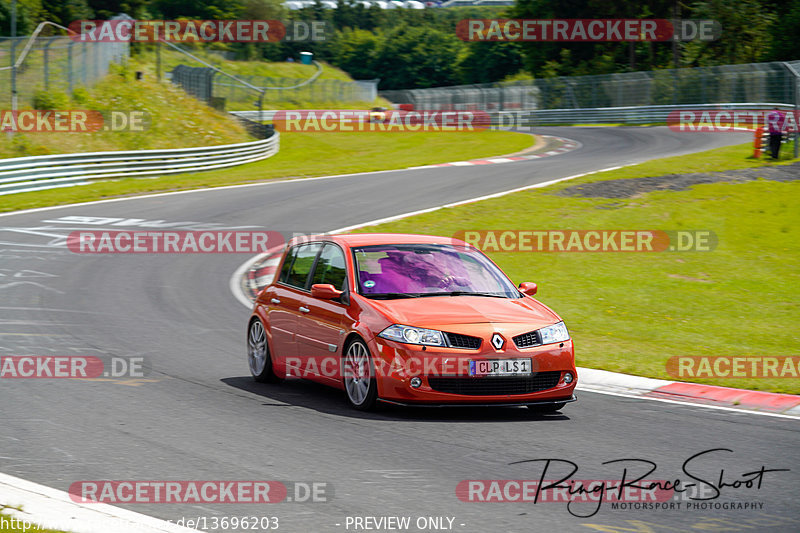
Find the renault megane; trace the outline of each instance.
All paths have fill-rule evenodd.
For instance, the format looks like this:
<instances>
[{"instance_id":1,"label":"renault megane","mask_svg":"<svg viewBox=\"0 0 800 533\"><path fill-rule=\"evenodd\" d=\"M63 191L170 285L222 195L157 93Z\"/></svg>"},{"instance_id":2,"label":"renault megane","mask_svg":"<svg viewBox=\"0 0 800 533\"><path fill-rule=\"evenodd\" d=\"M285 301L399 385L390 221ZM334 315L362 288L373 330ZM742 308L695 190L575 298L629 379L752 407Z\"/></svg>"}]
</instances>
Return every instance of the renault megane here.
<instances>
[{"instance_id":1,"label":"renault megane","mask_svg":"<svg viewBox=\"0 0 800 533\"><path fill-rule=\"evenodd\" d=\"M358 410L370 410L378 401L404 405L524 405L536 410L552 413L575 399L573 393L577 380L572 341L561 317L533 297L537 290L536 283L523 283L516 287L486 255L460 240L432 236L385 234L348 234L292 239L285 250L274 281L258 293L248 325L248 363L255 380L269 383L291 376L309 379L343 389L351 405Z\"/></svg>"}]
</instances>

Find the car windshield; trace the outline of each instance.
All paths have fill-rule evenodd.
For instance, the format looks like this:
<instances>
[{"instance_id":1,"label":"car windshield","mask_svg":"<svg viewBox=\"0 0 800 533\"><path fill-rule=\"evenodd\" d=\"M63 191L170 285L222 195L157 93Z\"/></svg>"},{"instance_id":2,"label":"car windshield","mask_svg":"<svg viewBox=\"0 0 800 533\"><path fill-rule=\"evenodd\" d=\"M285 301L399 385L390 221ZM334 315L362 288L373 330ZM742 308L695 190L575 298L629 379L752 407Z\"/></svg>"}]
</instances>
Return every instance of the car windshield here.
<instances>
[{"instance_id":1,"label":"car windshield","mask_svg":"<svg viewBox=\"0 0 800 533\"><path fill-rule=\"evenodd\" d=\"M520 293L502 272L478 250L464 246L431 244L400 244L396 245L378 245L353 248L354 259L358 278L359 293L370 298L402 298L436 296L457 296L468 295L489 297L518 298Z\"/></svg>"}]
</instances>

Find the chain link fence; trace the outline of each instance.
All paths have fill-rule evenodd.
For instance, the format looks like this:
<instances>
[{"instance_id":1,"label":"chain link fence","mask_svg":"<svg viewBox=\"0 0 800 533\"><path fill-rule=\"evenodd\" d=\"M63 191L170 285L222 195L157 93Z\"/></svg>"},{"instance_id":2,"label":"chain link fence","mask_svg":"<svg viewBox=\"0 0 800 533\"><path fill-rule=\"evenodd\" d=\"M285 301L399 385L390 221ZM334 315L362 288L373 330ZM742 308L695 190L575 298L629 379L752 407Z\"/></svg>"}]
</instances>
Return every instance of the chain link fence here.
<instances>
[{"instance_id":1,"label":"chain link fence","mask_svg":"<svg viewBox=\"0 0 800 533\"><path fill-rule=\"evenodd\" d=\"M223 75L208 67L191 67L184 65L178 65L169 73L172 83L179 85L188 93L220 110L249 110L259 107L259 97L264 108L270 108L272 103L291 104L295 106L328 104L335 107L337 102L373 102L377 96L377 81L362 81L324 80L316 79L310 82L306 79L286 78L246 75L237 75L235 79Z\"/></svg>"},{"instance_id":2,"label":"chain link fence","mask_svg":"<svg viewBox=\"0 0 800 533\"><path fill-rule=\"evenodd\" d=\"M88 87L108 73L110 62L123 62L129 55L129 43L112 43L108 42L88 43L75 42L66 36L36 37L23 61L17 68L12 68L23 52L30 37L0 37L0 69L0 85L0 109L11 109L13 92L17 94L17 104L19 108L33 107L37 91L57 91L69 94L78 86Z\"/></svg>"},{"instance_id":3,"label":"chain link fence","mask_svg":"<svg viewBox=\"0 0 800 533\"><path fill-rule=\"evenodd\" d=\"M363 82L347 81L326 79L322 80L318 79L300 87L295 87L305 80L294 78L280 78L257 76L238 76L252 85L263 88L270 88L265 92L263 103L268 108L270 103L287 102L297 105L302 105L306 103L321 104L339 102L373 102L377 94L377 81L372 86ZM222 98L230 109L252 109L254 101L253 94L248 92L246 87L232 80L224 79L215 79L213 85L213 98Z\"/></svg>"},{"instance_id":4,"label":"chain link fence","mask_svg":"<svg viewBox=\"0 0 800 533\"><path fill-rule=\"evenodd\" d=\"M695 68L673 69L612 74L553 78L423 89L383 91L379 95L397 104L413 104L418 110L474 110L497 111L598 108L661 105L684 105L714 103L769 102L795 104L794 76L785 63L773 62Z\"/></svg>"}]
</instances>

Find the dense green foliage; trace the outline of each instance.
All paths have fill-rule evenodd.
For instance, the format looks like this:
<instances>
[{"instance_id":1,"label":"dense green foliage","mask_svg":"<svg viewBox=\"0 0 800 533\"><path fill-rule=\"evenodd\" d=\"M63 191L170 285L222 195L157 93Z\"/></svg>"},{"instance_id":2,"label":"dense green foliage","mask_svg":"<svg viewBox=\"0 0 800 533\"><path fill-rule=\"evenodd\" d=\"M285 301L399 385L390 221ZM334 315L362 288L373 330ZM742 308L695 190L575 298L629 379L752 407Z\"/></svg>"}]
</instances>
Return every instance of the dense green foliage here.
<instances>
[{"instance_id":1,"label":"dense green foliage","mask_svg":"<svg viewBox=\"0 0 800 533\"><path fill-rule=\"evenodd\" d=\"M138 19L166 18L319 20L329 22L334 29L325 41L213 45L236 52L240 58L280 61L306 50L361 79L381 78L380 89L407 88L489 82L522 75L541 77L606 73L667 68L795 59L800 57L800 0L702 0L684 3L673 0L518 0L515 6L507 8L470 7L420 10L367 8L353 0L342 0L337 10L323 9L322 4L290 12L277 0L18 0L18 34L29 33L39 20L51 20L65 25L80 18L107 18L123 11ZM660 18L713 19L722 23L722 37L714 42L685 42L674 47L670 42L632 43L497 43L465 42L456 37L455 26L463 18ZM9 34L9 0L0 0L0 33Z\"/></svg>"}]
</instances>

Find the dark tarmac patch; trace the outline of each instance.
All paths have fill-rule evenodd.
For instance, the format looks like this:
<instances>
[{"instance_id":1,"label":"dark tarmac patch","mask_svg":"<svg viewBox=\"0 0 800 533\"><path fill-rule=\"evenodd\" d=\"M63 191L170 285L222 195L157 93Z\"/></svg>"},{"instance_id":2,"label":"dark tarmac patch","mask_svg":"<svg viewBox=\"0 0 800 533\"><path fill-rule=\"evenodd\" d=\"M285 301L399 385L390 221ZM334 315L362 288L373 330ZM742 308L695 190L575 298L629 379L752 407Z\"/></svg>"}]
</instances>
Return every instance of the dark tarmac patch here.
<instances>
[{"instance_id":1,"label":"dark tarmac patch","mask_svg":"<svg viewBox=\"0 0 800 533\"><path fill-rule=\"evenodd\" d=\"M655 177L610 180L572 186L562 190L558 194L566 196L616 198L629 198L652 191L671 190L675 191L688 189L693 185L724 182L731 183L742 183L759 179L786 182L800 180L800 162L789 165L742 169L706 173L672 174Z\"/></svg>"}]
</instances>

